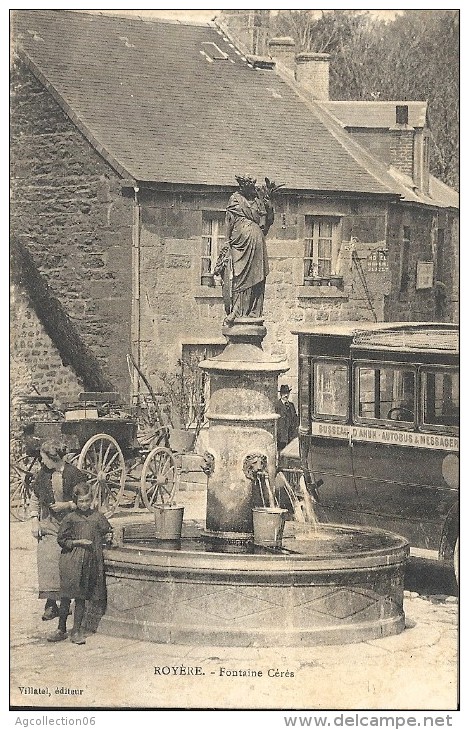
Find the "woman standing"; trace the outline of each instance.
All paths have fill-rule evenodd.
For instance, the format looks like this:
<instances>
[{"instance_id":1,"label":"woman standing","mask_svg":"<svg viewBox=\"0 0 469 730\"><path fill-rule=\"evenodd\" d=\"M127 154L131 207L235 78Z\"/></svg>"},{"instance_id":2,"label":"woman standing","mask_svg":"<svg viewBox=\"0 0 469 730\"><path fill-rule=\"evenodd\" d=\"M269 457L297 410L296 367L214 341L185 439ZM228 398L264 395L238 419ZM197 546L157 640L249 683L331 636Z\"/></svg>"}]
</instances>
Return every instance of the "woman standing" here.
<instances>
[{"instance_id":1,"label":"woman standing","mask_svg":"<svg viewBox=\"0 0 469 730\"><path fill-rule=\"evenodd\" d=\"M57 605L60 589L59 566L60 547L57 542L57 536L60 523L65 515L77 508L72 499L74 485L87 479L85 474L69 463L65 462L66 446L60 442L51 440L43 443L40 449L40 453L42 465L33 483L33 491L30 503L30 513L32 520L31 533L38 540L37 553L39 598L47 599L42 617L44 621L51 620L59 616L59 609Z\"/></svg>"}]
</instances>

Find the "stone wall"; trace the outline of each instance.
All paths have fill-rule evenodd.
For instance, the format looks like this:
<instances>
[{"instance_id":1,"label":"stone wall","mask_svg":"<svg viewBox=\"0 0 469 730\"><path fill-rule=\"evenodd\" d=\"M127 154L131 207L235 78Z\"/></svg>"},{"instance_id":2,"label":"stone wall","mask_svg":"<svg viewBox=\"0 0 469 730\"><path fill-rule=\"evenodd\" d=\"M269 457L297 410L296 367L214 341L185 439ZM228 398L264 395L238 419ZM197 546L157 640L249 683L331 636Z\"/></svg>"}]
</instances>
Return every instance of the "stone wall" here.
<instances>
[{"instance_id":1,"label":"stone wall","mask_svg":"<svg viewBox=\"0 0 469 730\"><path fill-rule=\"evenodd\" d=\"M375 157L383 162L387 165L391 165L391 139L389 130L379 129L361 129L355 128L348 131L351 135L366 150Z\"/></svg>"},{"instance_id":2,"label":"stone wall","mask_svg":"<svg viewBox=\"0 0 469 730\"><path fill-rule=\"evenodd\" d=\"M388 236L389 262L392 279L391 290L393 294L386 297L384 314L387 321L457 321L458 311L457 275L458 267L458 231L457 216L445 210L438 211L401 205L390 209L388 221ZM408 285L404 291L400 291L403 231L404 225L409 229L411 238L408 263ZM435 268L433 287L417 289L417 266L419 261L433 261ZM445 230L444 252L442 259L441 281L443 286L436 285L436 242L438 229Z\"/></svg>"},{"instance_id":3,"label":"stone wall","mask_svg":"<svg viewBox=\"0 0 469 730\"><path fill-rule=\"evenodd\" d=\"M383 162L388 166L392 165L413 179L418 188L428 194L429 178L429 160L424 158L424 141L429 132L418 129L368 129L354 128L349 130L352 137L365 149L375 157Z\"/></svg>"},{"instance_id":4,"label":"stone wall","mask_svg":"<svg viewBox=\"0 0 469 730\"><path fill-rule=\"evenodd\" d=\"M27 249L74 324L84 343L103 365L104 371L123 394L130 390L125 354L131 350L131 330L133 322L138 359L153 385L157 385L160 372L173 371L184 344L224 344L220 326L224 316L221 288L200 285L203 211L225 211L230 192L159 192L143 189L139 192L140 232L133 230L134 198L122 192L119 176L95 151L46 90L19 62L12 69L13 94L11 134L12 184L11 220L14 233ZM457 246L457 222L445 212L438 214L414 208L357 199L279 195L275 220L267 239L270 268L266 291L265 317L268 333L264 346L269 352L286 356L292 368L284 379L296 390L296 338L291 332L300 325L365 319L431 319L437 316L434 290L415 290L416 261L433 257L434 230L443 225L448 232L444 277L445 297L442 319L455 318L457 283L455 273ZM340 251L337 269L342 278L341 286L303 286L303 263L306 216L331 216L340 221ZM413 228L409 266L410 284L405 296L398 292L403 225ZM372 252L387 250L388 271L370 272L367 263ZM20 335L26 317L17 317L14 325ZM18 351L27 361L29 351L24 347Z\"/></svg>"},{"instance_id":5,"label":"stone wall","mask_svg":"<svg viewBox=\"0 0 469 730\"><path fill-rule=\"evenodd\" d=\"M20 416L25 414L25 406L20 407L20 395L35 395L34 385L41 395L53 397L57 405L77 400L79 394L83 389L83 385L71 367L65 367L54 344L45 331L42 324L36 315L27 295L19 286L12 287L10 331L10 367L11 375L10 384L11 449L13 454L19 455L22 449Z\"/></svg>"},{"instance_id":6,"label":"stone wall","mask_svg":"<svg viewBox=\"0 0 469 730\"><path fill-rule=\"evenodd\" d=\"M356 252L364 273L373 307L379 320L384 316L384 293L389 292L390 272L368 273L365 263L371 251L384 248L386 243L386 209L384 205L360 201L332 200L328 198L305 198L283 195L276 202L276 218L267 238L270 271L267 281L264 315L268 333L263 347L273 354L286 356L291 368L284 379L297 391L297 341L292 332L299 325L334 322L350 319L372 320L373 316L356 266L352 261L352 250ZM202 211L225 211L229 193L185 194L144 191L140 196L141 211L140 256L140 363L156 388L160 372L173 369L185 343L222 343L221 326L224 315L221 287L202 286L200 282L202 243ZM303 286L303 268L305 217L311 215L341 216L341 235L340 272L343 278L343 286Z\"/></svg>"},{"instance_id":7,"label":"stone wall","mask_svg":"<svg viewBox=\"0 0 469 730\"><path fill-rule=\"evenodd\" d=\"M84 343L102 364L104 372L121 392L128 393L129 386L125 357L130 347L130 321L132 285L131 249L132 239L132 199L122 195L119 177L86 140L48 92L19 61L12 68L11 165L11 224L17 238L26 246L45 279L73 322Z\"/></svg>"}]
</instances>

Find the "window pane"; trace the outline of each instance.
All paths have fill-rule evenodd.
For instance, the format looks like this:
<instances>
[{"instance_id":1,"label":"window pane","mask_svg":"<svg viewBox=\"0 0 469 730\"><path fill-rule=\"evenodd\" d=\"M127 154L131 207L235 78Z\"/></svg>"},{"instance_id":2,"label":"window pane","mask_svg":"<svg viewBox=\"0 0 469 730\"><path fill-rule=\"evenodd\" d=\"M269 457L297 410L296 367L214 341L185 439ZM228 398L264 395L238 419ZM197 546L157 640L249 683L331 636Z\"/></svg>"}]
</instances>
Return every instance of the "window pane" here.
<instances>
[{"instance_id":1,"label":"window pane","mask_svg":"<svg viewBox=\"0 0 469 730\"><path fill-rule=\"evenodd\" d=\"M399 369L386 368L380 371L380 418L399 421L414 422L414 376L412 372Z\"/></svg>"},{"instance_id":2,"label":"window pane","mask_svg":"<svg viewBox=\"0 0 469 730\"><path fill-rule=\"evenodd\" d=\"M323 221L319 221L318 225L319 231L319 236L322 237L327 237L331 238L332 236L332 221L328 220L321 220Z\"/></svg>"},{"instance_id":3,"label":"window pane","mask_svg":"<svg viewBox=\"0 0 469 730\"><path fill-rule=\"evenodd\" d=\"M201 268L201 272L203 275L212 273L211 272L212 267L211 265L211 261L210 257L203 257L202 259Z\"/></svg>"},{"instance_id":4,"label":"window pane","mask_svg":"<svg viewBox=\"0 0 469 730\"><path fill-rule=\"evenodd\" d=\"M204 214L203 219L203 227L202 231L204 236L211 236L212 234L212 219L208 215Z\"/></svg>"},{"instance_id":5,"label":"window pane","mask_svg":"<svg viewBox=\"0 0 469 730\"><path fill-rule=\"evenodd\" d=\"M332 240L320 238L318 241L318 258L323 259L331 259L332 255Z\"/></svg>"},{"instance_id":6,"label":"window pane","mask_svg":"<svg viewBox=\"0 0 469 730\"><path fill-rule=\"evenodd\" d=\"M314 365L314 410L316 415L341 416L346 418L348 410L348 388L347 365L334 362L316 362Z\"/></svg>"},{"instance_id":7,"label":"window pane","mask_svg":"<svg viewBox=\"0 0 469 730\"><path fill-rule=\"evenodd\" d=\"M410 240L411 232L410 227L404 226L403 229L403 237L401 255L400 280L400 292L403 293L407 291L409 280L409 268L410 246Z\"/></svg>"},{"instance_id":8,"label":"window pane","mask_svg":"<svg viewBox=\"0 0 469 730\"><path fill-rule=\"evenodd\" d=\"M330 260L324 260L318 259L318 275L321 277L327 277L331 276L332 273L331 262Z\"/></svg>"},{"instance_id":9,"label":"window pane","mask_svg":"<svg viewBox=\"0 0 469 730\"><path fill-rule=\"evenodd\" d=\"M422 380L423 416L424 423L452 426L457 426L459 422L459 373L437 372L429 373L423 373Z\"/></svg>"},{"instance_id":10,"label":"window pane","mask_svg":"<svg viewBox=\"0 0 469 730\"><path fill-rule=\"evenodd\" d=\"M413 371L396 368L377 368L359 367L357 371L357 390L358 394L356 415L361 418L381 420L402 421L412 423L414 419L414 403L415 379Z\"/></svg>"},{"instance_id":11,"label":"window pane","mask_svg":"<svg viewBox=\"0 0 469 730\"><path fill-rule=\"evenodd\" d=\"M328 239L318 239L318 272L319 276L326 277L330 276L332 272L332 241Z\"/></svg>"},{"instance_id":12,"label":"window pane","mask_svg":"<svg viewBox=\"0 0 469 730\"><path fill-rule=\"evenodd\" d=\"M303 424L307 424L309 419L310 411L310 365L309 360L301 358L299 364L299 407L301 420Z\"/></svg>"},{"instance_id":13,"label":"window pane","mask_svg":"<svg viewBox=\"0 0 469 730\"><path fill-rule=\"evenodd\" d=\"M206 258L206 256L210 258L211 254L212 243L212 239L204 236L202 238L202 256Z\"/></svg>"},{"instance_id":14,"label":"window pane","mask_svg":"<svg viewBox=\"0 0 469 730\"><path fill-rule=\"evenodd\" d=\"M366 368L358 368L358 411L357 416L365 418L373 418L375 415L375 370Z\"/></svg>"}]
</instances>

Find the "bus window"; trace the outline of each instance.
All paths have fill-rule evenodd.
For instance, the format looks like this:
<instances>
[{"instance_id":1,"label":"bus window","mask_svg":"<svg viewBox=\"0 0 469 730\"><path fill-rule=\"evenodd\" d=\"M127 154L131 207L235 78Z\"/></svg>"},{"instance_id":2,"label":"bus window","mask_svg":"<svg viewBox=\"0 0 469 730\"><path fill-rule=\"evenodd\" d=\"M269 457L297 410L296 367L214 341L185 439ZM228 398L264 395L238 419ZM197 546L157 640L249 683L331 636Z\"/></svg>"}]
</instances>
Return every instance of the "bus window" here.
<instances>
[{"instance_id":1,"label":"bus window","mask_svg":"<svg viewBox=\"0 0 469 730\"><path fill-rule=\"evenodd\" d=\"M414 398L415 390L415 375L413 371L397 366L372 366L367 364L356 367L355 375L356 381L356 410L355 415L359 419L368 420L414 422L415 418Z\"/></svg>"},{"instance_id":2,"label":"bus window","mask_svg":"<svg viewBox=\"0 0 469 730\"><path fill-rule=\"evenodd\" d=\"M422 401L423 421L424 425L458 426L459 420L459 375L457 372L441 371L434 370L430 371L422 370Z\"/></svg>"},{"instance_id":3,"label":"bus window","mask_svg":"<svg viewBox=\"0 0 469 730\"><path fill-rule=\"evenodd\" d=\"M345 419L348 414L348 368L347 364L331 360L319 360L314 362L314 415L321 416Z\"/></svg>"}]
</instances>

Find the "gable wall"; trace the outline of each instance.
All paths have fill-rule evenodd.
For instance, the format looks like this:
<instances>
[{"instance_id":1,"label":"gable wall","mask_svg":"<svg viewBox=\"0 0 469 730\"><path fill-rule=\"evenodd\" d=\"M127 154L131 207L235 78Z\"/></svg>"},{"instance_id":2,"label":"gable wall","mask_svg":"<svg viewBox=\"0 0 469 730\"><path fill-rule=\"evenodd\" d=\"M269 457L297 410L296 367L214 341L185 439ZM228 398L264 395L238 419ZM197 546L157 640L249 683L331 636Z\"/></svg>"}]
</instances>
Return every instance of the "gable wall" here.
<instances>
[{"instance_id":1,"label":"gable wall","mask_svg":"<svg viewBox=\"0 0 469 730\"><path fill-rule=\"evenodd\" d=\"M17 238L26 246L46 280L74 323L84 343L101 362L105 373L123 394L129 390L125 355L130 346L132 207L133 201L122 196L119 178L111 168L94 150L48 92L19 61L12 68L11 163L11 224Z\"/></svg>"}]
</instances>

